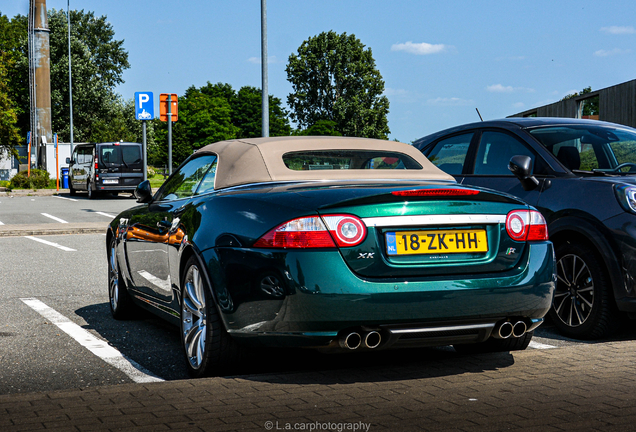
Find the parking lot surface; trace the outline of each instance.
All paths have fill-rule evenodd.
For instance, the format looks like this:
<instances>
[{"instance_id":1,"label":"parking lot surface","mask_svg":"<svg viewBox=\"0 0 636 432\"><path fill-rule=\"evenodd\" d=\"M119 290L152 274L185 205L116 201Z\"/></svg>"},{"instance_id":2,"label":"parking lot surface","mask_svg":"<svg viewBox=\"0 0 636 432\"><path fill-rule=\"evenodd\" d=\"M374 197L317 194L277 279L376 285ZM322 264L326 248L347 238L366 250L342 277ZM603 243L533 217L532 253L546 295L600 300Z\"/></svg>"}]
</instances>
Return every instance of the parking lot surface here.
<instances>
[{"instance_id":1,"label":"parking lot surface","mask_svg":"<svg viewBox=\"0 0 636 432\"><path fill-rule=\"evenodd\" d=\"M631 431L636 421L636 367L632 359L636 343L623 341L594 344L585 344L550 350L529 350L512 354L494 354L475 356L461 356L451 352L420 350L421 358L409 353L408 360L391 361L397 354L382 356L347 356L342 368L309 371L172 381L152 384L131 384L82 389L0 396L0 426L5 430L189 430L231 431L236 430L324 430L537 431Z\"/></svg>"},{"instance_id":2,"label":"parking lot surface","mask_svg":"<svg viewBox=\"0 0 636 432\"><path fill-rule=\"evenodd\" d=\"M549 324L540 327L527 351L482 355L459 355L451 347L330 355L301 350L257 350L234 372L238 375L192 380L187 377L177 329L147 314L126 322L112 320L108 308L104 235L107 222L122 209L135 205L134 199L109 197L90 201L80 195L70 201L51 196L0 197L0 219L11 232L41 224L41 233L0 235L0 375L0 428L9 431L171 430L342 431L418 430L451 431L630 431L636 423L636 367L632 359L636 348L636 328L633 324L613 340L597 342L572 341L558 336ZM98 231L88 235L76 230L81 223L100 224ZM68 223L42 216L44 212ZM61 236L57 229L69 230ZM14 215L24 213L24 220Z\"/></svg>"}]
</instances>

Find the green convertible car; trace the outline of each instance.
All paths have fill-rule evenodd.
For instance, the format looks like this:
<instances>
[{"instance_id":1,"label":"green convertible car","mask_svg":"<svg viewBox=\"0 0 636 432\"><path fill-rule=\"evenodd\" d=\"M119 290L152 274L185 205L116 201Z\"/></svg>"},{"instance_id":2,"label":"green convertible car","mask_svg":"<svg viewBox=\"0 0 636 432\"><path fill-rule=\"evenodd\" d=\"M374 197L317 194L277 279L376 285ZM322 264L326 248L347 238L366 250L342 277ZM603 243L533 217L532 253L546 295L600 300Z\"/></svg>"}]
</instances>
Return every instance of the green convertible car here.
<instances>
[{"instance_id":1,"label":"green convertible car","mask_svg":"<svg viewBox=\"0 0 636 432\"><path fill-rule=\"evenodd\" d=\"M107 233L110 307L115 319L130 317L140 305L180 326L182 342L189 369L193 377L223 373L248 346L303 347L345 351L380 350L396 347L453 345L459 352L524 350L549 309L555 285L553 245L548 239L545 220L536 210L516 198L489 190L463 186L430 163L416 148L402 143L358 138L322 137L288 137L231 140L211 144L197 151L172 174L153 197L148 182L141 183L135 192L140 205L125 211L112 220Z\"/></svg>"}]
</instances>

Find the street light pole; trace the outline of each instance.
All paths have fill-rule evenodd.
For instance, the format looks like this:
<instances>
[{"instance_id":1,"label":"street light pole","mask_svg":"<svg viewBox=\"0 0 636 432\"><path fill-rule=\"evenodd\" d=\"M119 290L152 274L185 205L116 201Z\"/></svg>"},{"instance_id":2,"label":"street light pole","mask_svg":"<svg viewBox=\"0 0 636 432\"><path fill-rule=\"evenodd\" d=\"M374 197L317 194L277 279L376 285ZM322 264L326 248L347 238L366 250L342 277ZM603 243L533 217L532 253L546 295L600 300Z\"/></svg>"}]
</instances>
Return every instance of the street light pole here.
<instances>
[{"instance_id":1,"label":"street light pole","mask_svg":"<svg viewBox=\"0 0 636 432\"><path fill-rule=\"evenodd\" d=\"M269 111L268 88L268 64L267 41L267 23L266 0L261 0L261 44L262 58L261 62L262 66L262 137L269 137Z\"/></svg>"},{"instance_id":2,"label":"street light pole","mask_svg":"<svg viewBox=\"0 0 636 432\"><path fill-rule=\"evenodd\" d=\"M71 34L70 30L71 26L70 17L70 0L67 0L67 17L68 37L69 77L69 100L70 122L70 153L72 158L73 152L73 109L72 86L72 78L71 55Z\"/></svg>"}]
</instances>

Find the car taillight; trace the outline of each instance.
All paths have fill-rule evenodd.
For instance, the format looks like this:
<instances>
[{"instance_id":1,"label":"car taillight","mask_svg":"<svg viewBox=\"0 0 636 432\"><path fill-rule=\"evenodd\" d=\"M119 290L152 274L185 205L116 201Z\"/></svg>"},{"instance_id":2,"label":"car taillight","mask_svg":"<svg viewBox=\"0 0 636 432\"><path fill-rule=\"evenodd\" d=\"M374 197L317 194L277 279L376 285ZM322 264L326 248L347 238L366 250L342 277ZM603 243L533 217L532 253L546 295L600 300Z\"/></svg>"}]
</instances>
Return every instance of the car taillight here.
<instances>
[{"instance_id":1,"label":"car taillight","mask_svg":"<svg viewBox=\"0 0 636 432\"><path fill-rule=\"evenodd\" d=\"M277 248L332 248L337 246L344 247L355 246L363 241L366 235L366 227L360 219L354 216L346 215L327 215L322 218L317 216L298 218L282 224L268 232L255 242L254 247Z\"/></svg>"},{"instance_id":2,"label":"car taillight","mask_svg":"<svg viewBox=\"0 0 636 432\"><path fill-rule=\"evenodd\" d=\"M348 215L327 215L323 217L329 231L333 236L339 247L348 247L360 244L366 236L366 227L360 219L354 216Z\"/></svg>"},{"instance_id":3,"label":"car taillight","mask_svg":"<svg viewBox=\"0 0 636 432\"><path fill-rule=\"evenodd\" d=\"M516 210L508 213L506 220L506 231L511 238L518 241L539 241L548 240L548 233L546 221L539 211L531 210Z\"/></svg>"}]
</instances>

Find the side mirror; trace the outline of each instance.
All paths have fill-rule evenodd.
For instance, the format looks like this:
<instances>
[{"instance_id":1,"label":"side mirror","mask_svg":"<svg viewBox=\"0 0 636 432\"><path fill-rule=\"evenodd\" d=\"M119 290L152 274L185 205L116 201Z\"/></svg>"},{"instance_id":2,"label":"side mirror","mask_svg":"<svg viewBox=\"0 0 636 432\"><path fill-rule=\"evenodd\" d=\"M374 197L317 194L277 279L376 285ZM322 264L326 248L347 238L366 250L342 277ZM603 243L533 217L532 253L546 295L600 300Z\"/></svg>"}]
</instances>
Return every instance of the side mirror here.
<instances>
[{"instance_id":1,"label":"side mirror","mask_svg":"<svg viewBox=\"0 0 636 432\"><path fill-rule=\"evenodd\" d=\"M539 185L539 181L531 174L532 160L529 156L523 155L515 155L510 160L508 168L519 180L522 186L525 191L530 191L534 189Z\"/></svg>"},{"instance_id":2,"label":"side mirror","mask_svg":"<svg viewBox=\"0 0 636 432\"><path fill-rule=\"evenodd\" d=\"M70 165L69 166L74 164L74 160L73 162L70 157L67 157L66 160L66 164Z\"/></svg>"},{"instance_id":3,"label":"side mirror","mask_svg":"<svg viewBox=\"0 0 636 432\"><path fill-rule=\"evenodd\" d=\"M140 183L136 188L134 192L135 197L137 198L137 202L142 203L149 203L152 199L152 191L149 180L145 180Z\"/></svg>"}]
</instances>

